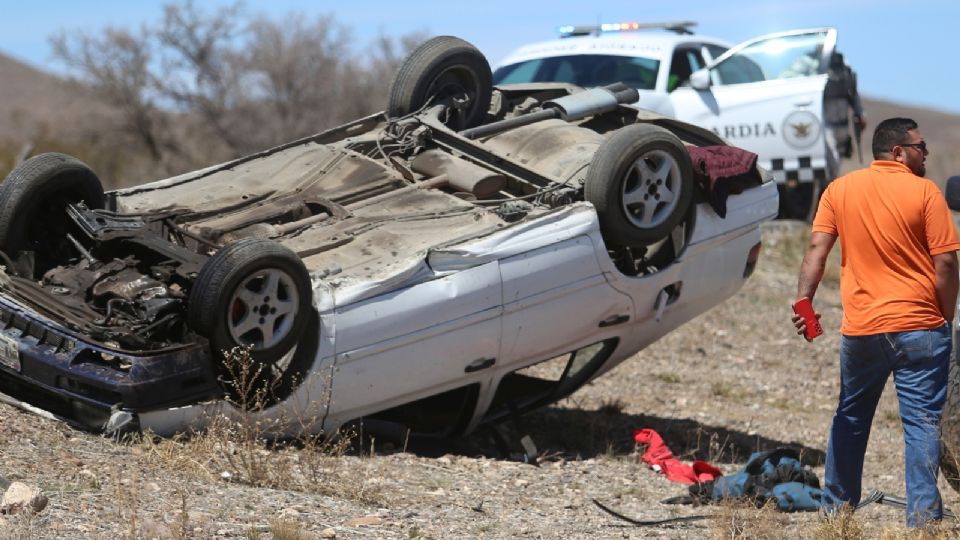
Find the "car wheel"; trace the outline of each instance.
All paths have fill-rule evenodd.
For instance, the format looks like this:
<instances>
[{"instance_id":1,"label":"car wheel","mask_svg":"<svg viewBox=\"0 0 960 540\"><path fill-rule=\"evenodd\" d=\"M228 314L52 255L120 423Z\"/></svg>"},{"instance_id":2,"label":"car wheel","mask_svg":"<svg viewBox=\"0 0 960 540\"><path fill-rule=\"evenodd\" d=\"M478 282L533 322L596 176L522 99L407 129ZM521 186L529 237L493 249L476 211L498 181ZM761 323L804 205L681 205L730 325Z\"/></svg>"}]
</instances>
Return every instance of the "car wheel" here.
<instances>
[{"instance_id":1,"label":"car wheel","mask_svg":"<svg viewBox=\"0 0 960 540\"><path fill-rule=\"evenodd\" d=\"M228 394L247 408L259 407L284 398L300 381L312 359L296 349L313 318L311 283L308 272L302 261L294 252L272 240L252 238L245 238L226 245L204 264L190 292L188 308L188 319L192 329L208 339L212 354L220 360L217 365ZM230 353L236 346L249 349L247 356Z\"/></svg>"},{"instance_id":2,"label":"car wheel","mask_svg":"<svg viewBox=\"0 0 960 540\"><path fill-rule=\"evenodd\" d=\"M441 104L447 106L446 126L457 131L476 126L481 122L489 109L492 91L492 74L489 64L481 52L468 42L451 36L440 36L431 39L416 48L404 61L396 73L390 86L387 114L391 117L400 117L416 111L429 104Z\"/></svg>"},{"instance_id":3,"label":"car wheel","mask_svg":"<svg viewBox=\"0 0 960 540\"><path fill-rule=\"evenodd\" d=\"M65 212L66 204L83 202L90 208L98 209L104 206L104 192L100 181L90 168L76 158L58 153L45 153L26 160L11 171L0 187L0 250L16 261L20 252L33 252L33 264L18 268L18 273L26 274L33 278L77 255L77 250L67 237L67 233L71 230L72 222Z\"/></svg>"},{"instance_id":4,"label":"car wheel","mask_svg":"<svg viewBox=\"0 0 960 540\"><path fill-rule=\"evenodd\" d=\"M957 337L955 333L949 367L947 398L941 422L941 456L940 465L944 477L953 489L960 492L960 367L957 360Z\"/></svg>"},{"instance_id":5,"label":"car wheel","mask_svg":"<svg viewBox=\"0 0 960 540\"><path fill-rule=\"evenodd\" d=\"M602 144L592 159L585 183L585 197L597 210L605 240L609 245L636 247L649 245L666 237L682 220L689 210L692 201L694 185L692 166L684 145L675 135L661 127L643 124L635 124L620 129Z\"/></svg>"}]
</instances>

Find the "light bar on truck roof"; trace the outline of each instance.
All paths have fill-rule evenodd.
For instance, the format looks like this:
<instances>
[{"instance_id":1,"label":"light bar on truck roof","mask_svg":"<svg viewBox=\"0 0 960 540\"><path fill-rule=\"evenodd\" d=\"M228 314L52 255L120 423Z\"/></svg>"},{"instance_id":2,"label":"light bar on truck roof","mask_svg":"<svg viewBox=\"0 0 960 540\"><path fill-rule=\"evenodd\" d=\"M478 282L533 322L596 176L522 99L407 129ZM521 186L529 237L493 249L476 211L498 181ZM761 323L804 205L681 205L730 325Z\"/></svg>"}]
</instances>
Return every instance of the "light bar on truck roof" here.
<instances>
[{"instance_id":1,"label":"light bar on truck roof","mask_svg":"<svg viewBox=\"0 0 960 540\"><path fill-rule=\"evenodd\" d=\"M634 22L608 23L596 25L565 25L557 28L557 32L563 37L570 37L588 35L600 35L601 33L614 32L634 31L654 29L663 29L674 32L678 34L693 34L691 28L698 24L692 21L679 21L677 22L647 23Z\"/></svg>"}]
</instances>

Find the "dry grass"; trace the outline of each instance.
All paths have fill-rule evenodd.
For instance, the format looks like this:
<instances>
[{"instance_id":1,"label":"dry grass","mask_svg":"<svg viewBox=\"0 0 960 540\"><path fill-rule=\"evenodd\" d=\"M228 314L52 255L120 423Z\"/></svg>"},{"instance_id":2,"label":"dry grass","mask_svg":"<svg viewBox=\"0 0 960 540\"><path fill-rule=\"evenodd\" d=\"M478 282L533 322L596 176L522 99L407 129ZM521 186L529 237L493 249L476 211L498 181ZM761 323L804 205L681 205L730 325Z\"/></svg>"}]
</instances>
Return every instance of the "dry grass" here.
<instances>
[{"instance_id":1,"label":"dry grass","mask_svg":"<svg viewBox=\"0 0 960 540\"><path fill-rule=\"evenodd\" d=\"M218 414L206 420L205 430L166 439L146 435L138 441L139 450L155 468L181 471L204 481L225 481L263 488L279 489L343 497L367 504L377 504L383 501L377 493L366 489L366 485L356 473L345 467L342 458L349 452L356 437L349 432L330 435L305 432L294 439L279 439L274 435L290 425L299 426L313 425L316 419L282 419L270 422L262 421L251 415L232 415ZM229 404L236 410L261 410L269 400L270 388L253 388L253 381L260 374L249 371L251 365L247 351L236 349L227 356L235 384L244 390ZM373 454L375 448L371 445L369 452Z\"/></svg>"},{"instance_id":2,"label":"dry grass","mask_svg":"<svg viewBox=\"0 0 960 540\"><path fill-rule=\"evenodd\" d=\"M862 525L848 506L844 506L842 510L836 515L828 518L822 518L820 524L814 528L814 532L813 537L817 540L858 540L864 538L864 531Z\"/></svg>"},{"instance_id":3,"label":"dry grass","mask_svg":"<svg viewBox=\"0 0 960 540\"><path fill-rule=\"evenodd\" d=\"M772 503L759 508L749 503L730 502L725 504L718 505L710 518L710 529L712 537L717 540L773 540L783 538L783 529L786 523L785 515L779 512Z\"/></svg>"},{"instance_id":4,"label":"dry grass","mask_svg":"<svg viewBox=\"0 0 960 540\"><path fill-rule=\"evenodd\" d=\"M707 313L556 406L527 417L525 425L544 457L539 468L496 457L480 433L468 440L485 451L416 456L382 451L379 446L350 447L351 437L278 440L270 435L271 426L225 417L211 417L208 430L167 440L148 436L119 442L95 437L1 406L0 477L33 481L52 497L49 507L39 517L7 516L0 539L201 538L221 537L259 539L317 537L322 529L334 528L342 538L398 538L639 537L760 539L775 538L855 539L864 538L941 540L960 536L954 521L914 532L903 527L903 510L873 505L845 518L825 521L815 513L783 514L750 505L663 507L657 501L685 491L639 464L631 436L633 428L657 427L680 460L705 459L732 473L740 468L750 451L800 440L811 451L822 450L836 396L836 329L840 321L836 287L825 283L819 295L830 329L821 340L808 345L789 331L788 300L807 232L806 226L774 224L763 232L766 246L756 275L738 297ZM865 485L898 494L903 492L902 433L895 422L896 399L887 389L875 423L865 471ZM647 520L675 515L710 514L711 520L667 528L625 529L590 506L588 498L615 499L617 509ZM384 525L350 527L347 520L377 513ZM946 506L960 508L956 494L944 487ZM683 385L654 374L676 372Z\"/></svg>"}]
</instances>

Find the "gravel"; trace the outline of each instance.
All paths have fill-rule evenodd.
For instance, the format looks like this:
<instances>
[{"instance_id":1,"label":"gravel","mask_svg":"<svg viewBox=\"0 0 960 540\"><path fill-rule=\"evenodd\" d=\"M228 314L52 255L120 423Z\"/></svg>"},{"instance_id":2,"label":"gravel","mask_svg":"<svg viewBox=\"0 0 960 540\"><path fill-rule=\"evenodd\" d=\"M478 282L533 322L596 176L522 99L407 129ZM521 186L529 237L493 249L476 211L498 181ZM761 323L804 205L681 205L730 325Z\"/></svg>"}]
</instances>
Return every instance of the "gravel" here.
<instances>
[{"instance_id":1,"label":"gravel","mask_svg":"<svg viewBox=\"0 0 960 540\"><path fill-rule=\"evenodd\" d=\"M738 295L672 333L564 401L500 428L511 452L503 457L487 432L453 442L412 441L405 449L374 441L344 454L317 457L304 450L249 450L280 474L266 488L238 483L243 473L229 469L224 453L245 451L190 442L119 442L81 432L5 405L0 405L0 478L39 486L49 498L49 506L36 516L10 515L0 529L0 538L492 538L753 538L814 537L822 526L816 513L784 514L737 507L665 505L663 499L686 492L686 486L668 481L642 463L632 441L633 429L656 428L679 459L706 459L728 473L740 470L750 452L784 446L795 446L819 476L838 386L837 353L841 312L834 260L814 304L823 314L824 335L810 345L793 333L789 311L807 228L801 223L775 222L764 228L764 252L755 274ZM863 486L904 494L902 437L893 387L889 385L881 402L867 453ZM902 529L903 511L874 504L855 515L868 537ZM630 517L647 520L704 514L709 519L640 529L601 512L591 501L596 499ZM521 462L519 437L528 433L539 449L538 465ZM945 505L960 510L960 497L943 482Z\"/></svg>"}]
</instances>

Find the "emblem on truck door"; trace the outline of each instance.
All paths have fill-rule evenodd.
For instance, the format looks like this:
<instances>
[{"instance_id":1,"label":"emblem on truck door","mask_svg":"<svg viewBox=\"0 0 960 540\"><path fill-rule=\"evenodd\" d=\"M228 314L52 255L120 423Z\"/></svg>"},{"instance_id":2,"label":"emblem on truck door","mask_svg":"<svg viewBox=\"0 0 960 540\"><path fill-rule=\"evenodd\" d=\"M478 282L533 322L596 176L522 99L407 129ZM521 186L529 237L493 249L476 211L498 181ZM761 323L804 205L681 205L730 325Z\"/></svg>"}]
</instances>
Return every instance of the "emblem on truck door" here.
<instances>
[{"instance_id":1,"label":"emblem on truck door","mask_svg":"<svg viewBox=\"0 0 960 540\"><path fill-rule=\"evenodd\" d=\"M814 144L819 138L820 132L820 122L818 117L809 111L794 111L785 118L782 130L784 140L792 147L798 149L808 148Z\"/></svg>"}]
</instances>

